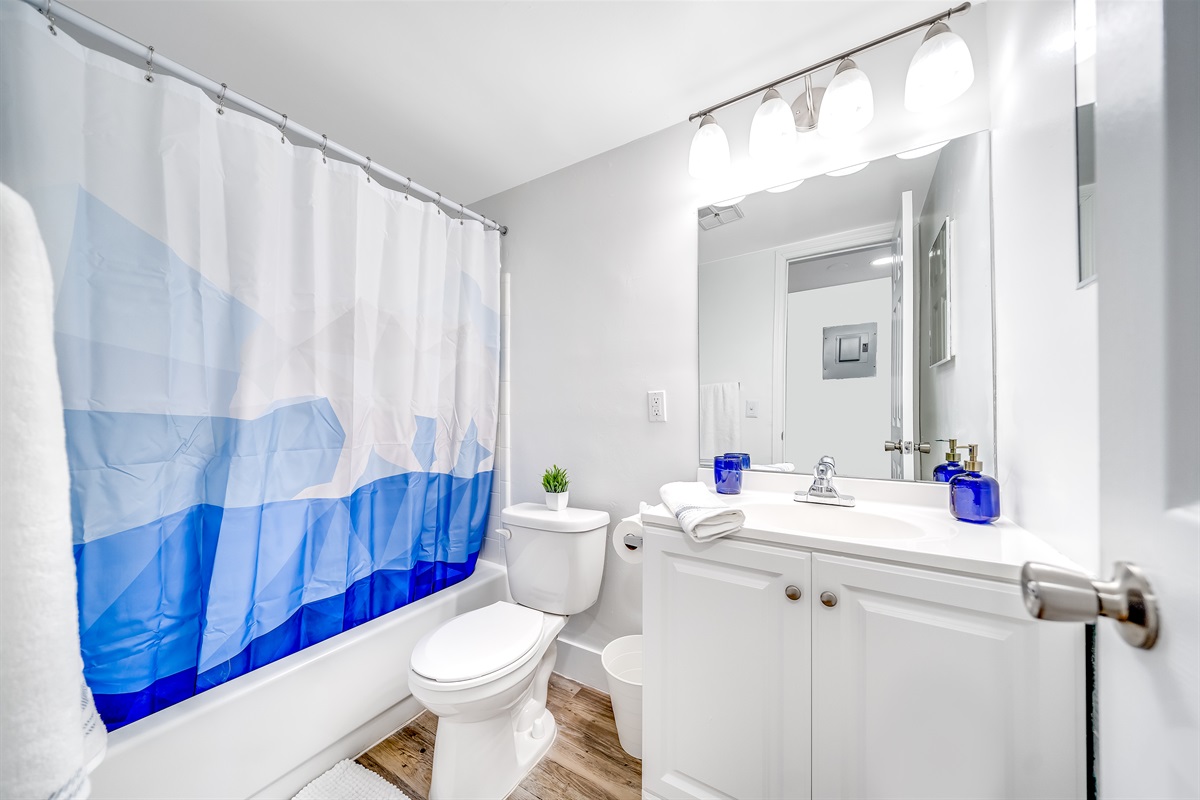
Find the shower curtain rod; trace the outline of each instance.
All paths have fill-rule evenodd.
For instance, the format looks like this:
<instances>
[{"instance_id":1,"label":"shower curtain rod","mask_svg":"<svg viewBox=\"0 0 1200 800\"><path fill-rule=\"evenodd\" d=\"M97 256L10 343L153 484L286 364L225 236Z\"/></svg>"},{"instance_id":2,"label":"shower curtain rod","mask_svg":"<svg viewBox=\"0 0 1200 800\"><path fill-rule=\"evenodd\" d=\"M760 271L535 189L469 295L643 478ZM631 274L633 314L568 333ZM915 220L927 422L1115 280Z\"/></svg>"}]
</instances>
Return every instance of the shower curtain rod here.
<instances>
[{"instance_id":1,"label":"shower curtain rod","mask_svg":"<svg viewBox=\"0 0 1200 800\"><path fill-rule=\"evenodd\" d=\"M152 46L143 45L68 6L49 0L22 0L47 18L53 32L55 23L61 21L103 41L131 55L146 59L150 71L172 76L201 89L215 98L223 100L224 106L235 106L272 124L292 140L299 139L326 153L336 155L341 159L365 169L368 177L384 178L403 187L404 192L423 197L449 212L481 222L485 228L495 229L502 235L507 235L507 226L485 217L391 170L376 164L370 159L311 130L290 120L286 116L256 102L154 51Z\"/></svg>"}]
</instances>

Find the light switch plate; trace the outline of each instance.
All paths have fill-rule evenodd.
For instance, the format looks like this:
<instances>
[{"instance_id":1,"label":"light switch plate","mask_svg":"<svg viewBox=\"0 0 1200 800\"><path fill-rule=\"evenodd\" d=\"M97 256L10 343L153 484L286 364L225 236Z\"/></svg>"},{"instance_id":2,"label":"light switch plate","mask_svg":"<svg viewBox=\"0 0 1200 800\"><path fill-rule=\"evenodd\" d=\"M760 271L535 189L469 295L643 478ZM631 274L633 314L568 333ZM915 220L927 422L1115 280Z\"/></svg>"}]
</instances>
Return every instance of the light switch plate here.
<instances>
[{"instance_id":1,"label":"light switch plate","mask_svg":"<svg viewBox=\"0 0 1200 800\"><path fill-rule=\"evenodd\" d=\"M748 400L746 402L745 414L746 418L758 418L758 401Z\"/></svg>"}]
</instances>

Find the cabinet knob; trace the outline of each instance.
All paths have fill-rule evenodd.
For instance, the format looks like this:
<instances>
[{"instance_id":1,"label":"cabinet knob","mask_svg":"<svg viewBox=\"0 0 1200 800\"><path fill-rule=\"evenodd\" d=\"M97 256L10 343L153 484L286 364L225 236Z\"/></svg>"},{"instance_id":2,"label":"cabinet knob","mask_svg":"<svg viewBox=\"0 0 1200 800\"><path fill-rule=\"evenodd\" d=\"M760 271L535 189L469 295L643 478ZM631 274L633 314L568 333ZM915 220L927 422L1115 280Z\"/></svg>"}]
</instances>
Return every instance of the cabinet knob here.
<instances>
[{"instance_id":1,"label":"cabinet knob","mask_svg":"<svg viewBox=\"0 0 1200 800\"><path fill-rule=\"evenodd\" d=\"M785 590L785 594L788 599L792 601L796 601L800 599L802 595L801 589L795 585L788 585Z\"/></svg>"},{"instance_id":2,"label":"cabinet knob","mask_svg":"<svg viewBox=\"0 0 1200 800\"><path fill-rule=\"evenodd\" d=\"M834 593L827 591L821 593L820 600L824 606L831 608L837 605L837 597Z\"/></svg>"}]
</instances>

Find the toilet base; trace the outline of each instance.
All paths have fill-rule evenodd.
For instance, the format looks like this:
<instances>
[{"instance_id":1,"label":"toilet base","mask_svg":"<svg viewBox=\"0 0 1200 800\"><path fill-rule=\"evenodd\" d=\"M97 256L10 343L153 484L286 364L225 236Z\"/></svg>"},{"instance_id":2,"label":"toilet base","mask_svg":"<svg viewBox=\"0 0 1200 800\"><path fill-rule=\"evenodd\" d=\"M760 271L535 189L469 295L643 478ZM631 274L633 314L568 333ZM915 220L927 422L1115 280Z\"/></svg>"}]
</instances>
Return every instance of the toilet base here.
<instances>
[{"instance_id":1,"label":"toilet base","mask_svg":"<svg viewBox=\"0 0 1200 800\"><path fill-rule=\"evenodd\" d=\"M502 799L512 792L549 750L557 734L557 725L549 709L544 709L526 731L514 730L514 720L507 715L500 718L478 722L458 722L449 717L439 720L434 750L433 777L428 800L458 800L490 798Z\"/></svg>"}]
</instances>

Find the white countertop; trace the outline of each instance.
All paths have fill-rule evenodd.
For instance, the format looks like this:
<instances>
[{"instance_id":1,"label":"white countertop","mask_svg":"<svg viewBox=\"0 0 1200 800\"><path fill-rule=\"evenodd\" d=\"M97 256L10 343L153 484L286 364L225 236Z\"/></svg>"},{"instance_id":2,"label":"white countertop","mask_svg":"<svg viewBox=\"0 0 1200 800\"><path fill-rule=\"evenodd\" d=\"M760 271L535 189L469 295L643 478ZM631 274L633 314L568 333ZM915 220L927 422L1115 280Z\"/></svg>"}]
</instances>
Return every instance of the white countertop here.
<instances>
[{"instance_id":1,"label":"white countertop","mask_svg":"<svg viewBox=\"0 0 1200 800\"><path fill-rule=\"evenodd\" d=\"M737 495L719 495L712 489L710 476L707 485L713 496L735 507L753 505L805 506L806 523L803 530L777 523L749 523L729 538L769 543L819 552L868 558L1017 582L1023 563L1033 561L1079 570L1081 568L1038 537L1003 517L994 523L982 525L960 522L952 517L945 502L945 487L915 484L907 492L902 482L890 481L836 480L839 491L857 496L857 505L849 508L795 503L790 490L773 479L769 485L772 490L749 488ZM849 515L873 514L921 529L910 538L857 539L822 532L837 530L839 518L850 523ZM642 525L684 533L669 510L662 504L642 508ZM806 488L812 479L796 475L792 479Z\"/></svg>"}]
</instances>

